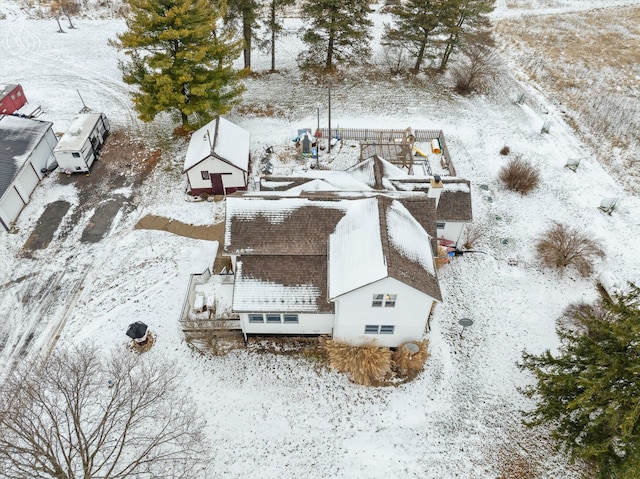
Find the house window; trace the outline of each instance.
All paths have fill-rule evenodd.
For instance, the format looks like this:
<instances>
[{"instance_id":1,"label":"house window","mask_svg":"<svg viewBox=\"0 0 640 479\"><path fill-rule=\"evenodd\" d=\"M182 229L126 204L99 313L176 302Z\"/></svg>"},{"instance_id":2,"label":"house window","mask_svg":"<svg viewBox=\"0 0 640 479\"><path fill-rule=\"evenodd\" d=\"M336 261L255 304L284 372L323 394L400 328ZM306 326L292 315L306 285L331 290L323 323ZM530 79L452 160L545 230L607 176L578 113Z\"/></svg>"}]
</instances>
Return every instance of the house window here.
<instances>
[{"instance_id":1,"label":"house window","mask_svg":"<svg viewBox=\"0 0 640 479\"><path fill-rule=\"evenodd\" d=\"M80 158L80 153L76 152L72 152L72 157L76 158Z\"/></svg>"},{"instance_id":2,"label":"house window","mask_svg":"<svg viewBox=\"0 0 640 479\"><path fill-rule=\"evenodd\" d=\"M250 314L248 315L249 319L249 323L264 323L264 319L262 314Z\"/></svg>"},{"instance_id":3,"label":"house window","mask_svg":"<svg viewBox=\"0 0 640 479\"><path fill-rule=\"evenodd\" d=\"M201 175L203 180L209 180L210 178L209 172L207 171L201 171Z\"/></svg>"},{"instance_id":4,"label":"house window","mask_svg":"<svg viewBox=\"0 0 640 479\"><path fill-rule=\"evenodd\" d=\"M379 326L377 325L365 325L365 334L378 334L379 330Z\"/></svg>"},{"instance_id":5,"label":"house window","mask_svg":"<svg viewBox=\"0 0 640 479\"><path fill-rule=\"evenodd\" d=\"M394 334L394 330L395 326L393 325L381 325L380 328L380 334Z\"/></svg>"},{"instance_id":6,"label":"house window","mask_svg":"<svg viewBox=\"0 0 640 479\"><path fill-rule=\"evenodd\" d=\"M397 295L395 294L374 294L372 304L373 307L395 307Z\"/></svg>"},{"instance_id":7,"label":"house window","mask_svg":"<svg viewBox=\"0 0 640 479\"><path fill-rule=\"evenodd\" d=\"M276 323L281 323L281 318L280 314L267 314L266 317L266 322L269 323L273 324Z\"/></svg>"},{"instance_id":8,"label":"house window","mask_svg":"<svg viewBox=\"0 0 640 479\"><path fill-rule=\"evenodd\" d=\"M283 322L286 324L297 324L299 323L298 316L297 314L284 314L283 317Z\"/></svg>"},{"instance_id":9,"label":"house window","mask_svg":"<svg viewBox=\"0 0 640 479\"><path fill-rule=\"evenodd\" d=\"M444 229L446 225L446 223L444 222L437 222L436 225L437 229Z\"/></svg>"}]
</instances>

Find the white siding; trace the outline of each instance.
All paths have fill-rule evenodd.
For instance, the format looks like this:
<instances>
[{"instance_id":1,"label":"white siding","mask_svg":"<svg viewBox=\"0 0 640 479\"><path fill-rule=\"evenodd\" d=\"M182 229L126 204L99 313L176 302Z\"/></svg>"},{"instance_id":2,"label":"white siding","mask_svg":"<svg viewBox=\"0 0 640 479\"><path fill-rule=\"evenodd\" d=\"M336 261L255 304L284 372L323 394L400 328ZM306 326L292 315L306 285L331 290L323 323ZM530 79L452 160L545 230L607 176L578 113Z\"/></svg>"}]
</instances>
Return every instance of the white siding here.
<instances>
[{"instance_id":1,"label":"white siding","mask_svg":"<svg viewBox=\"0 0 640 479\"><path fill-rule=\"evenodd\" d=\"M225 188L241 188L246 186L246 181L245 172L228 163L215 158L209 157L191 168L187 172L189 182L191 189L211 188L212 184L210 179L203 180L201 172L207 171L211 174L223 174L222 179Z\"/></svg>"},{"instance_id":2,"label":"white siding","mask_svg":"<svg viewBox=\"0 0 640 479\"><path fill-rule=\"evenodd\" d=\"M248 317L248 313L241 313L240 316L241 325L244 333L249 334L292 334L296 335L309 334L331 334L333 329L334 314L298 314L298 324L270 323L250 323Z\"/></svg>"},{"instance_id":3,"label":"white siding","mask_svg":"<svg viewBox=\"0 0 640 479\"><path fill-rule=\"evenodd\" d=\"M23 167L14 180L14 184L22 197L27 201L30 197L32 192L34 191L38 184L40 179L38 175L34 171L33 165L28 162Z\"/></svg>"},{"instance_id":4,"label":"white siding","mask_svg":"<svg viewBox=\"0 0 640 479\"><path fill-rule=\"evenodd\" d=\"M11 184L0 200L0 217L3 223L8 227L16 220L24 205L24 203L14 187Z\"/></svg>"},{"instance_id":5,"label":"white siding","mask_svg":"<svg viewBox=\"0 0 640 479\"><path fill-rule=\"evenodd\" d=\"M460 247L462 240L462 236L466 223L462 222L457 222L449 221L445 223L445 229L437 229L437 238L444 238L448 240L453 241L455 246Z\"/></svg>"},{"instance_id":6,"label":"white siding","mask_svg":"<svg viewBox=\"0 0 640 479\"><path fill-rule=\"evenodd\" d=\"M405 342L421 340L425 333L427 319L434 300L430 297L392 278L386 278L346 294L336 299L336 316L333 335L335 339L361 344L374 338L380 346L396 347ZM394 307L372 307L373 294L397 294L396 302ZM393 334L364 334L366 325L390 325L395 326Z\"/></svg>"}]
</instances>

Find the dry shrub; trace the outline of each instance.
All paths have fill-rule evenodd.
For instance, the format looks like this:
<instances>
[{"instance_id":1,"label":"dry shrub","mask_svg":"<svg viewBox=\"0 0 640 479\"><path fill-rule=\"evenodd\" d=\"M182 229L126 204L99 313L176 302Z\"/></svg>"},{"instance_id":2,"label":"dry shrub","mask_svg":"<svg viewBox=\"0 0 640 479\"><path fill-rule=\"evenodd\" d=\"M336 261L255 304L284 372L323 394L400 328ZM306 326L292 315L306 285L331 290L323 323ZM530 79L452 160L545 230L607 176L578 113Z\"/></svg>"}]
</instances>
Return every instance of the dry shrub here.
<instances>
[{"instance_id":1,"label":"dry shrub","mask_svg":"<svg viewBox=\"0 0 640 479\"><path fill-rule=\"evenodd\" d=\"M578 333L582 333L587 332L587 328L584 323L590 319L597 319L601 321L605 321L609 320L610 314L603 306L601 301L597 301L592 303L580 302L570 304L563 312L557 321L558 327L562 330Z\"/></svg>"},{"instance_id":2,"label":"dry shrub","mask_svg":"<svg viewBox=\"0 0 640 479\"><path fill-rule=\"evenodd\" d=\"M439 245L438 248L438 253L436 258L435 259L436 268L439 269L446 264L448 264L450 261L447 248Z\"/></svg>"},{"instance_id":3,"label":"dry shrub","mask_svg":"<svg viewBox=\"0 0 640 479\"><path fill-rule=\"evenodd\" d=\"M582 276L587 276L593 272L593 262L598 258L603 258L605 254L603 249L598 242L592 239L588 234L577 229L554 221L553 226L537 240L536 249L539 257L544 265L561 271L570 266L574 267Z\"/></svg>"},{"instance_id":4,"label":"dry shrub","mask_svg":"<svg viewBox=\"0 0 640 479\"><path fill-rule=\"evenodd\" d=\"M517 192L524 195L529 193L535 189L538 185L540 180L540 175L538 169L529 162L520 157L517 157L510 160L499 172L499 179L503 182L507 189Z\"/></svg>"},{"instance_id":5,"label":"dry shrub","mask_svg":"<svg viewBox=\"0 0 640 479\"><path fill-rule=\"evenodd\" d=\"M326 339L323 344L328 356L330 366L340 372L348 374L350 378L354 383L367 386L371 386L380 385L385 377L391 370L391 351L389 348L377 346L374 342L358 346L353 345L330 339Z\"/></svg>"},{"instance_id":6,"label":"dry shrub","mask_svg":"<svg viewBox=\"0 0 640 479\"><path fill-rule=\"evenodd\" d=\"M419 342L412 342L419 347L419 351L413 355L404 347L406 343L397 348L397 350L393 353L392 358L395 372L400 377L406 377L413 376L423 369L426 361L429 355L428 350L428 340L424 340Z\"/></svg>"},{"instance_id":7,"label":"dry shrub","mask_svg":"<svg viewBox=\"0 0 640 479\"><path fill-rule=\"evenodd\" d=\"M463 236L463 248L467 250L473 248L476 243L484 236L485 232L484 226L478 223L471 223L465 226Z\"/></svg>"},{"instance_id":8,"label":"dry shrub","mask_svg":"<svg viewBox=\"0 0 640 479\"><path fill-rule=\"evenodd\" d=\"M510 152L510 147L506 145L505 146L504 145L500 151L500 154L504 156L508 155Z\"/></svg>"}]
</instances>

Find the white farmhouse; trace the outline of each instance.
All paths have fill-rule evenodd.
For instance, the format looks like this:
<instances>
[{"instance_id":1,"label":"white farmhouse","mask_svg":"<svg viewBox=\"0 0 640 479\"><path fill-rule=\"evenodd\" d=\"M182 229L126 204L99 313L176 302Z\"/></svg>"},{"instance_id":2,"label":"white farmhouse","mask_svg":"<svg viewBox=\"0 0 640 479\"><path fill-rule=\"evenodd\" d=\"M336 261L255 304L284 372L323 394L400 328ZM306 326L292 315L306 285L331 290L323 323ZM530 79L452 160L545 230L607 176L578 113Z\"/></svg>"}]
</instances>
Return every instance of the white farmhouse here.
<instances>
[{"instance_id":1,"label":"white farmhouse","mask_svg":"<svg viewBox=\"0 0 640 479\"><path fill-rule=\"evenodd\" d=\"M219 117L192 134L186 155L183 172L187 175L189 193L195 196L204 193L218 195L224 195L247 189L250 154L250 133L239 126L223 118Z\"/></svg>"},{"instance_id":2,"label":"white farmhouse","mask_svg":"<svg viewBox=\"0 0 640 479\"><path fill-rule=\"evenodd\" d=\"M325 334L359 345L374 339L380 345L395 347L405 342L421 340L434 302L442 300L433 255L434 242L427 230L434 230L435 199L419 192L378 192L354 193L314 191L309 193L283 192L245 194L227 198L225 252L231 256L235 276L232 310L239 315L243 334ZM410 210L431 210L434 214L420 215L422 219L431 217L431 225L424 225Z\"/></svg>"}]
</instances>

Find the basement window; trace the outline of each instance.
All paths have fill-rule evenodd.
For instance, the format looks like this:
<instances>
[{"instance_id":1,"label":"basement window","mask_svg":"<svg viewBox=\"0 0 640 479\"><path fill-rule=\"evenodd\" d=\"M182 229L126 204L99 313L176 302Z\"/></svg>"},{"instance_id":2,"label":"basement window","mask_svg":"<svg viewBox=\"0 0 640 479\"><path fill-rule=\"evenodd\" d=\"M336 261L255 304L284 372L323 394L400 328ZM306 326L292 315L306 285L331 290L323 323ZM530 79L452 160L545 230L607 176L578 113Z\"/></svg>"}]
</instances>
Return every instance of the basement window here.
<instances>
[{"instance_id":1,"label":"basement window","mask_svg":"<svg viewBox=\"0 0 640 479\"><path fill-rule=\"evenodd\" d=\"M394 334L395 325L381 325L380 328L380 334Z\"/></svg>"},{"instance_id":2,"label":"basement window","mask_svg":"<svg viewBox=\"0 0 640 479\"><path fill-rule=\"evenodd\" d=\"M298 324L299 322L298 315L296 314L284 314L283 317L283 322L286 324Z\"/></svg>"},{"instance_id":3,"label":"basement window","mask_svg":"<svg viewBox=\"0 0 640 479\"><path fill-rule=\"evenodd\" d=\"M276 323L281 323L281 318L280 314L267 314L266 317L266 322L269 323L273 324Z\"/></svg>"},{"instance_id":4,"label":"basement window","mask_svg":"<svg viewBox=\"0 0 640 479\"><path fill-rule=\"evenodd\" d=\"M248 315L249 319L249 323L264 323L264 318L262 314L250 314Z\"/></svg>"},{"instance_id":5,"label":"basement window","mask_svg":"<svg viewBox=\"0 0 640 479\"><path fill-rule=\"evenodd\" d=\"M365 334L378 334L379 330L379 326L377 325L365 325Z\"/></svg>"}]
</instances>

